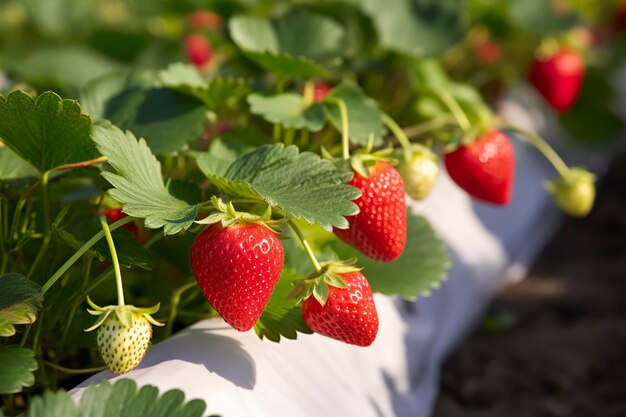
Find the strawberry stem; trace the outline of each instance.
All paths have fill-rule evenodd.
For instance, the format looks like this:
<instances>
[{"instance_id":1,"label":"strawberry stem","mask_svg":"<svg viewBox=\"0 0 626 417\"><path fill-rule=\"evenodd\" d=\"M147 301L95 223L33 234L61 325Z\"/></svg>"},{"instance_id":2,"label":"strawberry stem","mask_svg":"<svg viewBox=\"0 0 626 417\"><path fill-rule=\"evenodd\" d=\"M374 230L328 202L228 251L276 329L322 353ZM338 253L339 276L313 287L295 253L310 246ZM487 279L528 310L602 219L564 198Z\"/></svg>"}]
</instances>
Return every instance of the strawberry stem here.
<instances>
[{"instance_id":1,"label":"strawberry stem","mask_svg":"<svg viewBox=\"0 0 626 417\"><path fill-rule=\"evenodd\" d=\"M75 262L104 236L104 232L100 231L89 240L82 245L48 280L42 287L42 294L45 294L54 284ZM122 226L135 220L134 218L129 216L122 219L114 223L110 226L110 230L114 230Z\"/></svg>"},{"instance_id":2,"label":"strawberry stem","mask_svg":"<svg viewBox=\"0 0 626 417\"><path fill-rule=\"evenodd\" d=\"M314 92L315 86L314 82L310 81L307 81L304 86L303 95L303 106L304 108L308 108L314 101Z\"/></svg>"},{"instance_id":3,"label":"strawberry stem","mask_svg":"<svg viewBox=\"0 0 626 417\"><path fill-rule=\"evenodd\" d=\"M293 229L305 250L316 272L321 272L321 266L316 258L314 253L308 242L304 236L302 232L295 222L291 218L288 221L289 226Z\"/></svg>"},{"instance_id":4,"label":"strawberry stem","mask_svg":"<svg viewBox=\"0 0 626 417\"><path fill-rule=\"evenodd\" d=\"M442 102L446 105L461 128L464 132L468 132L471 128L471 123L469 119L466 114L457 101L449 92L443 89L436 88L432 90Z\"/></svg>"},{"instance_id":5,"label":"strawberry stem","mask_svg":"<svg viewBox=\"0 0 626 417\"><path fill-rule=\"evenodd\" d=\"M449 117L441 117L430 120L417 124L404 128L404 133L408 138L412 138L420 136L426 133L448 125L457 125L454 117Z\"/></svg>"},{"instance_id":6,"label":"strawberry stem","mask_svg":"<svg viewBox=\"0 0 626 417\"><path fill-rule=\"evenodd\" d=\"M546 159L551 163L556 170L562 177L567 178L570 173L570 169L567 165L552 147L542 138L536 134L513 125L504 126L504 129L511 130L520 134L526 138L530 143L532 145L543 154Z\"/></svg>"},{"instance_id":7,"label":"strawberry stem","mask_svg":"<svg viewBox=\"0 0 626 417\"><path fill-rule=\"evenodd\" d=\"M101 223L107 243L109 247L113 263L114 270L115 274L117 291L118 299L118 306L124 306L125 304L124 300L123 287L120 268L119 262L112 236L107 223L105 216L100 216Z\"/></svg>"},{"instance_id":8,"label":"strawberry stem","mask_svg":"<svg viewBox=\"0 0 626 417\"><path fill-rule=\"evenodd\" d=\"M408 163L411 161L412 156L411 145L409 140L405 133L399 125L387 114L383 112L382 117L383 123L389 128L396 138L400 144L402 148L405 161Z\"/></svg>"},{"instance_id":9,"label":"strawberry stem","mask_svg":"<svg viewBox=\"0 0 626 417\"><path fill-rule=\"evenodd\" d=\"M339 108L341 121L342 147L342 159L346 160L350 159L349 146L349 133L348 112L347 107L344 101L340 99L332 99L328 101L334 102L337 106Z\"/></svg>"},{"instance_id":10,"label":"strawberry stem","mask_svg":"<svg viewBox=\"0 0 626 417\"><path fill-rule=\"evenodd\" d=\"M44 228L45 227L42 244L27 274L30 279L42 260L49 246L52 235L52 231L50 219L50 207L48 191L48 183L50 171L47 171L42 174L41 183L43 195Z\"/></svg>"}]
</instances>

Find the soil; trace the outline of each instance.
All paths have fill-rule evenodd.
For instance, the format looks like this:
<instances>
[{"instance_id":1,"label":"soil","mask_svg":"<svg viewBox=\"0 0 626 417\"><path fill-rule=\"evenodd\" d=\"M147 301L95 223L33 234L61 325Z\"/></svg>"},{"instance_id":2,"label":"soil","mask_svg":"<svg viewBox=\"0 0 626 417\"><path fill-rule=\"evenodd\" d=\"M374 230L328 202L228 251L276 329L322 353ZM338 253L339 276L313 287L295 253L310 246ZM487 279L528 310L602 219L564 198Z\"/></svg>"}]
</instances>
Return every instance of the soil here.
<instances>
[{"instance_id":1,"label":"soil","mask_svg":"<svg viewBox=\"0 0 626 417\"><path fill-rule=\"evenodd\" d=\"M601 417L626 416L626 154L615 159L607 176L599 186L597 202L590 216L582 220L567 219L553 239L544 249L526 279L508 288L495 299L480 329L470 336L449 359L443 369L440 394L433 416L438 417Z\"/></svg>"}]
</instances>

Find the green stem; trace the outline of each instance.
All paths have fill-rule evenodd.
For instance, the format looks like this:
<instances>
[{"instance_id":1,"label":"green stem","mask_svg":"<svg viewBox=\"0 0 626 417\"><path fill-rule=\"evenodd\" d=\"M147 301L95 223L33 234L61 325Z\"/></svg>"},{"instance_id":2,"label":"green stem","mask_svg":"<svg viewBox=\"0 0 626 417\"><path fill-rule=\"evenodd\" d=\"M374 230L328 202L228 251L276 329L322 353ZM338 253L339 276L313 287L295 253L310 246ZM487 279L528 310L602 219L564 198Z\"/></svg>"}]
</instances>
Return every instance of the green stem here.
<instances>
[{"instance_id":1,"label":"green stem","mask_svg":"<svg viewBox=\"0 0 626 417\"><path fill-rule=\"evenodd\" d=\"M291 128L286 130L285 135L284 144L288 146L293 144L295 133L295 129Z\"/></svg>"},{"instance_id":2,"label":"green stem","mask_svg":"<svg viewBox=\"0 0 626 417\"><path fill-rule=\"evenodd\" d=\"M341 137L342 145L342 158L347 161L350 157L349 148L349 133L348 112L347 107L344 101L339 99L331 99L338 107L340 112L341 124L341 129L342 139Z\"/></svg>"},{"instance_id":3,"label":"green stem","mask_svg":"<svg viewBox=\"0 0 626 417\"><path fill-rule=\"evenodd\" d=\"M520 134L526 138L533 146L541 152L544 156L553 166L558 173L563 177L567 177L570 173L570 169L567 165L552 147L542 138L538 135L534 133L512 125L503 126L503 129L511 130Z\"/></svg>"},{"instance_id":4,"label":"green stem","mask_svg":"<svg viewBox=\"0 0 626 417\"><path fill-rule=\"evenodd\" d=\"M5 273L6 271L9 259L9 252L7 251L3 251L2 256L2 261L0 269L0 275Z\"/></svg>"},{"instance_id":5,"label":"green stem","mask_svg":"<svg viewBox=\"0 0 626 417\"><path fill-rule=\"evenodd\" d=\"M101 239L104 237L104 231L101 231L96 234L88 241L83 244L55 273L42 287L42 294L45 294L50 288L78 259ZM134 218L129 216L122 219L112 224L109 228L110 230L114 230L128 223L134 221Z\"/></svg>"},{"instance_id":6,"label":"green stem","mask_svg":"<svg viewBox=\"0 0 626 417\"><path fill-rule=\"evenodd\" d=\"M434 92L439 98L449 109L459 125L464 132L468 132L471 128L471 123L468 117L454 97L446 90L437 88L433 90Z\"/></svg>"},{"instance_id":7,"label":"green stem","mask_svg":"<svg viewBox=\"0 0 626 417\"><path fill-rule=\"evenodd\" d=\"M78 300L82 301L91 292L101 284L109 279L113 274L113 268L109 268L100 274L101 275L96 278L92 284L88 287L79 295ZM156 234L147 242L142 246L148 250L150 247L164 236L163 229ZM109 227L113 230L113 226L117 223L115 223Z\"/></svg>"},{"instance_id":8,"label":"green stem","mask_svg":"<svg viewBox=\"0 0 626 417\"><path fill-rule=\"evenodd\" d=\"M116 250L108 224L105 216L101 216L100 219L101 223L105 236L111 255L115 274L117 291L118 299L118 306L124 306L125 304L124 299L123 286L120 267L118 258Z\"/></svg>"},{"instance_id":9,"label":"green stem","mask_svg":"<svg viewBox=\"0 0 626 417\"><path fill-rule=\"evenodd\" d=\"M315 86L314 82L308 80L305 84L303 94L303 104L304 108L308 107L313 103L314 99L314 92Z\"/></svg>"},{"instance_id":10,"label":"green stem","mask_svg":"<svg viewBox=\"0 0 626 417\"><path fill-rule=\"evenodd\" d=\"M44 215L44 235L42 244L38 253L28 272L27 277L30 278L35 271L42 260L48 248L51 239L52 233L50 218L50 213L48 189L49 170L42 174L41 184L43 193Z\"/></svg>"},{"instance_id":11,"label":"green stem","mask_svg":"<svg viewBox=\"0 0 626 417\"><path fill-rule=\"evenodd\" d=\"M316 272L321 272L321 266L317 260L313 251L308 242L304 236L302 232L295 222L289 218L288 223L292 229L293 229L305 250Z\"/></svg>"},{"instance_id":12,"label":"green stem","mask_svg":"<svg viewBox=\"0 0 626 417\"><path fill-rule=\"evenodd\" d=\"M280 123L274 123L273 128L273 139L275 143L276 143L280 142L281 134L282 127ZM276 92L277 94L281 94L283 92L285 83L283 78L282 77L278 77L276 83Z\"/></svg>"},{"instance_id":13,"label":"green stem","mask_svg":"<svg viewBox=\"0 0 626 417\"><path fill-rule=\"evenodd\" d=\"M20 198L17 203L12 222L10 231L9 238L13 240L17 239L16 235L18 231L20 223L22 211L28 199L40 184L39 180L31 186Z\"/></svg>"},{"instance_id":14,"label":"green stem","mask_svg":"<svg viewBox=\"0 0 626 417\"><path fill-rule=\"evenodd\" d=\"M49 367L57 370L67 374L79 374L96 373L105 370L106 368L105 366L99 367L79 369L73 369L64 367L47 361L43 361L43 365L44 364Z\"/></svg>"},{"instance_id":15,"label":"green stem","mask_svg":"<svg viewBox=\"0 0 626 417\"><path fill-rule=\"evenodd\" d=\"M82 299L75 299L72 305L66 321L63 334L59 345L61 349L65 349L67 338L69 334L69 330L73 322L77 309L82 301ZM89 281L91 274L91 268L93 259L93 255L89 255L83 258L84 262L83 269L83 278L81 282L80 291L83 291Z\"/></svg>"},{"instance_id":16,"label":"green stem","mask_svg":"<svg viewBox=\"0 0 626 417\"><path fill-rule=\"evenodd\" d=\"M173 324L177 314L178 308L182 294L186 291L197 286L197 284L194 279L194 281L184 285L177 289L172 295L171 300L171 304L168 319L164 330L165 338L169 337L172 333L173 329Z\"/></svg>"},{"instance_id":17,"label":"green stem","mask_svg":"<svg viewBox=\"0 0 626 417\"><path fill-rule=\"evenodd\" d=\"M391 131L397 139L400 144L402 148L405 161L408 163L411 161L412 154L410 141L400 126L386 113L382 113L382 118L383 122Z\"/></svg>"},{"instance_id":18,"label":"green stem","mask_svg":"<svg viewBox=\"0 0 626 417\"><path fill-rule=\"evenodd\" d=\"M407 127L403 130L407 137L412 138L420 136L426 133L448 125L457 125L455 117L441 117Z\"/></svg>"}]
</instances>

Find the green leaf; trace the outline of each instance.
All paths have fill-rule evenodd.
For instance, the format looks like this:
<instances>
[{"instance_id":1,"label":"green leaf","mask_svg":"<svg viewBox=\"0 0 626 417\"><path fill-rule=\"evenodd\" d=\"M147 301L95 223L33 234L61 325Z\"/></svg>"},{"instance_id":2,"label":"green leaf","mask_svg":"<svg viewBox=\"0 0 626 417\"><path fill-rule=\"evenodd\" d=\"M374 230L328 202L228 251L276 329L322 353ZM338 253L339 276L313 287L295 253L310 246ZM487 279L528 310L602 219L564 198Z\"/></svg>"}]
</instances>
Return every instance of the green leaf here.
<instances>
[{"instance_id":1,"label":"green leaf","mask_svg":"<svg viewBox=\"0 0 626 417\"><path fill-rule=\"evenodd\" d=\"M102 154L108 158L108 162L115 170L117 174L110 172L103 172L103 176L115 187L108 192L112 197L123 205L124 212L131 216L145 219L145 226L149 228L157 228L164 227L164 234L174 234L186 229L193 223L198 209L197 205L190 205L184 201L176 198L168 192L163 180L160 163L152 153L143 139L137 141L134 135L128 131L124 134L120 129L113 125L96 125L93 130L93 138Z\"/></svg>"},{"instance_id":2,"label":"green leaf","mask_svg":"<svg viewBox=\"0 0 626 417\"><path fill-rule=\"evenodd\" d=\"M38 368L38 364L31 349L24 348L17 345L7 345L5 346L0 346L0 368L3 372L0 372L0 394L8 394L21 392L23 387L27 387L32 386L35 382L35 378L33 374ZM0 276L0 280L4 279Z\"/></svg>"},{"instance_id":3,"label":"green leaf","mask_svg":"<svg viewBox=\"0 0 626 417\"><path fill-rule=\"evenodd\" d=\"M414 300L421 296L430 295L432 289L438 288L441 282L447 278L447 273L451 263L445 244L435 233L429 223L423 216L412 214L409 209L407 220L407 240L405 250L397 260L389 263L382 263L367 258L361 255L354 249L339 241L334 242L333 245L342 260L352 257L358 257L358 265L363 267L362 271L372 286L373 291L389 295L397 295L408 300Z\"/></svg>"},{"instance_id":4,"label":"green leaf","mask_svg":"<svg viewBox=\"0 0 626 417\"><path fill-rule=\"evenodd\" d=\"M14 52L10 52L0 58L0 67L13 74L17 74L21 80L25 81L32 85L49 87L60 87L67 91L72 92L96 79L114 71L121 70L123 66L96 51L83 46L52 46L45 45L29 50L22 48Z\"/></svg>"},{"instance_id":5,"label":"green leaf","mask_svg":"<svg viewBox=\"0 0 626 417\"><path fill-rule=\"evenodd\" d=\"M0 337L7 337L16 334L14 325L21 324L29 324L34 322L37 317L37 313L42 307L43 297L41 293L41 287L34 282L17 273L0 274Z\"/></svg>"},{"instance_id":6,"label":"green leaf","mask_svg":"<svg viewBox=\"0 0 626 417\"><path fill-rule=\"evenodd\" d=\"M355 214L359 208L351 201L360 195L359 190L347 184L353 173L338 170L332 162L322 159L316 154L309 152L299 152L297 147L275 144L263 146L238 158L222 173L218 169L222 167L210 157L198 158L198 164L200 168L219 189L228 194L262 200L272 206L279 207L295 218L303 218L310 223L316 223L329 231L332 227L346 228L348 224L344 216Z\"/></svg>"},{"instance_id":7,"label":"green leaf","mask_svg":"<svg viewBox=\"0 0 626 417\"><path fill-rule=\"evenodd\" d=\"M335 66L340 63L340 57L345 48L345 32L342 26L329 17L308 10L300 9L283 15L273 22L267 19L249 16L236 16L229 21L229 28L231 36L237 45L246 52L246 55L270 71L285 77L323 77L328 76L328 71L321 65L330 66Z\"/></svg>"},{"instance_id":8,"label":"green leaf","mask_svg":"<svg viewBox=\"0 0 626 417\"><path fill-rule=\"evenodd\" d=\"M10 180L19 178L37 176L38 172L34 167L23 159L9 148L1 145L0 142L0 180Z\"/></svg>"},{"instance_id":9,"label":"green leaf","mask_svg":"<svg viewBox=\"0 0 626 417\"><path fill-rule=\"evenodd\" d=\"M75 403L66 391L46 392L43 396L34 398L29 409L26 414L27 417L165 417L202 417L206 409L205 401L199 400L184 401L184 394L179 390L171 390L160 395L157 387L146 385L138 389L136 383L129 379L119 379L113 385L107 381L91 385L84 391L79 404Z\"/></svg>"},{"instance_id":10,"label":"green leaf","mask_svg":"<svg viewBox=\"0 0 626 417\"><path fill-rule=\"evenodd\" d=\"M297 333L312 334L312 331L303 320L300 306L296 305L296 299L287 299L287 296L293 288L292 284L295 280L304 278L294 270L285 268L282 273L269 301L264 310L261 316L255 325L255 332L261 339L266 338L275 342L280 342L281 336L290 339L297 339Z\"/></svg>"},{"instance_id":11,"label":"green leaf","mask_svg":"<svg viewBox=\"0 0 626 417\"><path fill-rule=\"evenodd\" d=\"M346 105L348 112L348 120L350 141L365 147L368 143L369 138L373 133L375 145L380 143L385 132L381 114L376 101L363 93L359 87L352 83L348 82L343 82L332 89L329 95L323 103L330 122L341 132L341 118L339 108L331 99L342 100Z\"/></svg>"},{"instance_id":12,"label":"green leaf","mask_svg":"<svg viewBox=\"0 0 626 417\"><path fill-rule=\"evenodd\" d=\"M330 64L330 61L336 60L342 53L344 49L345 31L339 23L327 16L312 12L305 9L298 9L282 16L276 21L276 32L279 45L279 51L296 56L303 56L312 59L316 62Z\"/></svg>"},{"instance_id":13,"label":"green leaf","mask_svg":"<svg viewBox=\"0 0 626 417\"><path fill-rule=\"evenodd\" d=\"M324 126L325 120L325 114L321 105L316 103L309 106L305 107L303 96L295 93L286 93L267 96L256 94L251 94L248 98L251 113L260 115L266 120L271 123L279 123L286 128L291 128L300 129L305 128L311 131L318 131Z\"/></svg>"},{"instance_id":14,"label":"green leaf","mask_svg":"<svg viewBox=\"0 0 626 417\"><path fill-rule=\"evenodd\" d=\"M386 48L416 57L436 56L441 54L463 38L465 29L462 20L461 14L465 8L463 0L363 0L362 5L363 10L371 17L377 30L381 45Z\"/></svg>"},{"instance_id":15,"label":"green leaf","mask_svg":"<svg viewBox=\"0 0 626 417\"><path fill-rule=\"evenodd\" d=\"M61 239L72 248L77 250L95 234L102 230L98 217L94 216L85 216L85 212L77 212L73 215L69 215L64 219L63 226L53 226L54 230ZM137 241L134 234L126 230L119 229L112 231L112 235L115 245L120 265L127 267L135 265L147 270L151 270L156 266L156 261L152 254ZM104 239L95 244L92 249L97 255L101 261L106 259L112 262L112 258L107 243Z\"/></svg>"},{"instance_id":16,"label":"green leaf","mask_svg":"<svg viewBox=\"0 0 626 417\"><path fill-rule=\"evenodd\" d=\"M229 21L229 27L232 38L241 49L251 52L269 52L274 54L285 53L295 56L306 57L320 63L327 62L341 55L345 34L343 27L331 18L305 9L297 9L281 16L273 22L266 19L249 16L237 16Z\"/></svg>"},{"instance_id":17,"label":"green leaf","mask_svg":"<svg viewBox=\"0 0 626 417\"><path fill-rule=\"evenodd\" d=\"M281 77L290 78L328 78L330 75L329 71L312 60L306 57L296 56L287 53L253 52L246 52L245 55L267 70Z\"/></svg>"},{"instance_id":18,"label":"green leaf","mask_svg":"<svg viewBox=\"0 0 626 417\"><path fill-rule=\"evenodd\" d=\"M206 107L214 111L222 109L238 109L243 101L250 91L250 82L239 78L223 78L217 77L206 81L194 66L180 63L175 63L159 73L159 77L164 86L195 97L204 103Z\"/></svg>"},{"instance_id":19,"label":"green leaf","mask_svg":"<svg viewBox=\"0 0 626 417\"><path fill-rule=\"evenodd\" d=\"M552 2L543 0L510 0L510 14L513 22L525 31L531 34L543 36L560 34L572 29L581 23L580 19L578 15L569 11L562 13L555 10L555 6Z\"/></svg>"},{"instance_id":20,"label":"green leaf","mask_svg":"<svg viewBox=\"0 0 626 417\"><path fill-rule=\"evenodd\" d=\"M199 159L198 163L202 166L207 166L209 165L213 167L213 172L217 175L223 175L231 164L238 158L262 145L266 142L266 138L260 136L258 132L249 128L236 127L230 130L223 135L212 140L209 147L208 152L194 155Z\"/></svg>"},{"instance_id":21,"label":"green leaf","mask_svg":"<svg viewBox=\"0 0 626 417\"><path fill-rule=\"evenodd\" d=\"M115 73L97 80L81 91L81 101L86 109L96 118L109 120L121 128L132 131L138 136L144 138L154 153L158 155L168 155L184 149L188 143L197 139L204 130L207 120L204 106L199 100L189 95L159 85L157 74L146 70L134 73Z\"/></svg>"},{"instance_id":22,"label":"green leaf","mask_svg":"<svg viewBox=\"0 0 626 417\"><path fill-rule=\"evenodd\" d=\"M243 50L254 52L264 52L266 51L275 53L279 52L279 44L278 37L274 28L269 20L251 16L240 15L236 16L229 20L229 28L230 34L234 42Z\"/></svg>"},{"instance_id":23,"label":"green leaf","mask_svg":"<svg viewBox=\"0 0 626 417\"><path fill-rule=\"evenodd\" d=\"M65 164L82 162L96 158L98 154L90 138L91 120L89 116L81 113L81 108L75 100L63 99L52 92L46 92L34 99L26 93L21 91L14 91L5 98L0 95L0 137L6 145L41 172L47 171Z\"/></svg>"}]
</instances>

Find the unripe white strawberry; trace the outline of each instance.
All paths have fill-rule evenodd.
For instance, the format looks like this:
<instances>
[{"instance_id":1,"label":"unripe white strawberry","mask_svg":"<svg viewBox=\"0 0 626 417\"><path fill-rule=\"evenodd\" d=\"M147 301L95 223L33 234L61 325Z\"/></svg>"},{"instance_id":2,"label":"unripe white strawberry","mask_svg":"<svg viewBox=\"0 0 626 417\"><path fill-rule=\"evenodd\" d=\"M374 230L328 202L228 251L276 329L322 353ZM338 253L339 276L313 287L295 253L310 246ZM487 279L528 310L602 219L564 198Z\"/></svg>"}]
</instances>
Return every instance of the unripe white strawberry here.
<instances>
[{"instance_id":1,"label":"unripe white strawberry","mask_svg":"<svg viewBox=\"0 0 626 417\"><path fill-rule=\"evenodd\" d=\"M145 317L134 317L132 327L126 327L122 324L116 315L110 315L98 329L97 338L97 343L100 354L106 365L106 367L114 373L121 374L128 372L133 369L140 363L148 348L152 333L151 325Z\"/></svg>"},{"instance_id":2,"label":"unripe white strawberry","mask_svg":"<svg viewBox=\"0 0 626 417\"><path fill-rule=\"evenodd\" d=\"M595 194L594 175L583 168L572 168L567 176L560 176L553 180L545 184L545 187L553 197L555 202L563 211L572 216L577 217L584 217L591 211L595 198Z\"/></svg>"},{"instance_id":3,"label":"unripe white strawberry","mask_svg":"<svg viewBox=\"0 0 626 417\"><path fill-rule=\"evenodd\" d=\"M153 319L150 315L158 310L159 305L149 308L138 308L130 305L98 307L88 297L87 301L94 310L88 310L90 314L100 316L96 323L85 331L91 331L98 328L97 337L97 344L99 352L104 361L107 368L114 373L121 374L131 371L141 362L149 346L152 335L152 324L161 326L161 323Z\"/></svg>"},{"instance_id":4,"label":"unripe white strawberry","mask_svg":"<svg viewBox=\"0 0 626 417\"><path fill-rule=\"evenodd\" d=\"M412 152L412 157L408 162L406 161L400 166L399 171L404 181L406 192L412 199L417 201L425 199L430 193L436 181L439 170L438 157L428 148L421 145L414 144L411 146Z\"/></svg>"}]
</instances>

